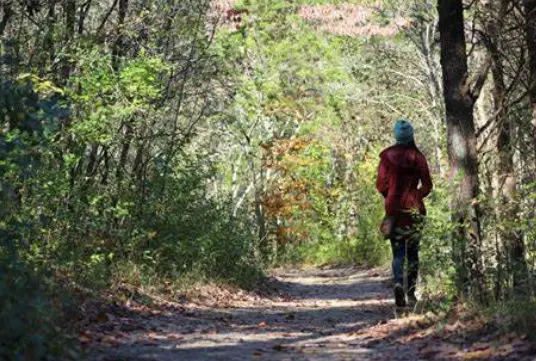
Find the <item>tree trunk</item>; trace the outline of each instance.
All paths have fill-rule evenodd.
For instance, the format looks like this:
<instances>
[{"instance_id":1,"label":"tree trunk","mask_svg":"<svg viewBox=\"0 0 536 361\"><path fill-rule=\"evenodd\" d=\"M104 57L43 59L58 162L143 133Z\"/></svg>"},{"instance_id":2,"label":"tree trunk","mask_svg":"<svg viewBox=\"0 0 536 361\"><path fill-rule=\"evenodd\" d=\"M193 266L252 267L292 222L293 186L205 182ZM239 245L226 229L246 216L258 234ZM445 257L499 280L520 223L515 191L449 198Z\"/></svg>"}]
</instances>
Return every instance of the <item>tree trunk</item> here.
<instances>
[{"instance_id":1,"label":"tree trunk","mask_svg":"<svg viewBox=\"0 0 536 361\"><path fill-rule=\"evenodd\" d=\"M478 205L479 185L477 150L477 141L473 116L474 104L479 90L472 92L469 85L464 22L463 5L461 0L438 0L438 5L441 54L441 61L443 73L443 91L445 102L447 129L447 147L451 176L455 181L459 180L458 190L452 200L453 219L458 226L454 235L454 253L458 272L457 277L457 284L459 291L470 292L472 296L480 299L483 295L483 282L480 251L481 242L480 218Z\"/></svg>"},{"instance_id":2,"label":"tree trunk","mask_svg":"<svg viewBox=\"0 0 536 361\"><path fill-rule=\"evenodd\" d=\"M536 157L536 0L523 0L525 13L526 39L528 52L529 62L529 98L531 106L531 110L532 118L531 122L532 130L532 139Z\"/></svg>"},{"instance_id":3,"label":"tree trunk","mask_svg":"<svg viewBox=\"0 0 536 361\"><path fill-rule=\"evenodd\" d=\"M68 49L70 48L70 43L74 37L75 32L76 20L76 0L64 0L63 6L64 10L65 18L65 31L64 36L65 48ZM71 74L72 66L68 56L62 61L61 72L62 77L61 82L65 84L70 76Z\"/></svg>"},{"instance_id":4,"label":"tree trunk","mask_svg":"<svg viewBox=\"0 0 536 361\"><path fill-rule=\"evenodd\" d=\"M251 156L248 161L252 179L254 190L254 207L255 217L257 222L258 230L259 246L257 251L259 256L260 255L264 254L267 248L267 237L266 220L265 215L264 208L262 204L263 195L264 175L263 166L260 167L259 172L259 177L257 180L257 173L254 160Z\"/></svg>"},{"instance_id":5,"label":"tree trunk","mask_svg":"<svg viewBox=\"0 0 536 361\"><path fill-rule=\"evenodd\" d=\"M526 24L526 35L527 47L529 55L529 69L530 85L529 94L531 102L533 113L534 118L536 118L536 0L524 0Z\"/></svg>"},{"instance_id":6,"label":"tree trunk","mask_svg":"<svg viewBox=\"0 0 536 361\"><path fill-rule=\"evenodd\" d=\"M117 204L123 189L123 181L125 170L126 172L128 158L133 135L133 131L132 119L128 119L122 122L120 129L124 129L123 138L121 144L121 149L119 153L119 157L115 174L116 176L117 192L114 197L113 204ZM112 69L119 74L121 58L125 55L124 32L123 26L124 28L128 7L128 0L119 0L118 14L117 37L112 49Z\"/></svg>"},{"instance_id":7,"label":"tree trunk","mask_svg":"<svg viewBox=\"0 0 536 361\"><path fill-rule=\"evenodd\" d=\"M508 7L509 0L502 0L497 9L492 8L487 28L490 40L488 47L492 60L493 89L492 93L494 106L495 120L499 126L499 134L497 140L498 163L497 167L499 203L498 214L503 224L499 231L500 236L509 257L513 280L514 290L517 295L528 295L528 271L525 259L525 246L521 234L515 230L515 223L518 219L519 207L519 202L516 198L517 188L517 180L514 162L514 141L512 137L512 120L509 116L506 94L505 74L503 62L501 33L504 25L503 19Z\"/></svg>"},{"instance_id":8,"label":"tree trunk","mask_svg":"<svg viewBox=\"0 0 536 361\"><path fill-rule=\"evenodd\" d=\"M85 27L85 22L92 4L92 0L88 0L85 5L81 5L80 8L77 26L77 30L79 35L82 35L84 31Z\"/></svg>"},{"instance_id":9,"label":"tree trunk","mask_svg":"<svg viewBox=\"0 0 536 361\"><path fill-rule=\"evenodd\" d=\"M13 15L13 11L12 10L11 5L8 1L8 3L2 5L0 8L2 11L2 17L0 21L0 36L2 36L10 20Z\"/></svg>"},{"instance_id":10,"label":"tree trunk","mask_svg":"<svg viewBox=\"0 0 536 361\"><path fill-rule=\"evenodd\" d=\"M117 166L116 171L117 190L118 194L122 192L123 186L123 182L124 174L127 170L127 166L131 145L134 135L133 125L131 124L132 120L127 120L123 126L125 129L122 142L121 149Z\"/></svg>"},{"instance_id":11,"label":"tree trunk","mask_svg":"<svg viewBox=\"0 0 536 361\"><path fill-rule=\"evenodd\" d=\"M112 54L112 68L117 71L119 68L120 59L124 53L124 32L123 28L125 21L127 13L128 5L128 0L119 0L118 17L118 28L117 39L113 45Z\"/></svg>"},{"instance_id":12,"label":"tree trunk","mask_svg":"<svg viewBox=\"0 0 536 361\"><path fill-rule=\"evenodd\" d=\"M55 10L57 0L49 0L48 4L47 27L44 42L45 47L48 51L49 60L50 64L53 64L55 59L54 35L54 29L56 21L56 8Z\"/></svg>"}]
</instances>

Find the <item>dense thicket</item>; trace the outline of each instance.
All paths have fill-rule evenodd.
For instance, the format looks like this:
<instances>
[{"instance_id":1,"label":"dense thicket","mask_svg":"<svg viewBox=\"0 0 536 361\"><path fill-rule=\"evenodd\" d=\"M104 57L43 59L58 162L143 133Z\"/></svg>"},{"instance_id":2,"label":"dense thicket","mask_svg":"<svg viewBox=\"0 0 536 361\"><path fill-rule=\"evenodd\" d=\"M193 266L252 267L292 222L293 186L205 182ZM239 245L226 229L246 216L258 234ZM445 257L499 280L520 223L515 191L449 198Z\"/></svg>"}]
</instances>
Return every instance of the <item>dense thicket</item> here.
<instances>
[{"instance_id":1,"label":"dense thicket","mask_svg":"<svg viewBox=\"0 0 536 361\"><path fill-rule=\"evenodd\" d=\"M376 232L383 206L374 188L379 151L392 142L391 127L394 119L408 118L415 124L418 145L428 158L436 187L428 202L429 214L423 237L423 282L427 293L474 296L481 301L532 300L532 277L535 267L535 98L536 58L534 0L475 1L390 1L255 0L233 1L189 0L8 0L0 3L0 148L1 200L0 297L0 335L0 357L23 359L30 351L40 356L54 351L53 313L47 311L60 287L95 289L121 284L167 284L187 275L252 286L269 264L334 262L380 264L386 260L389 247Z\"/></svg>"},{"instance_id":2,"label":"dense thicket","mask_svg":"<svg viewBox=\"0 0 536 361\"><path fill-rule=\"evenodd\" d=\"M2 287L11 297L2 299L2 317L13 322L3 322L0 349L3 358L23 357L30 348L44 353L48 341L40 327L32 327L50 306L24 302L25 312L14 312L22 296L42 299L42 292L28 284L39 272L62 284L94 288L122 282L143 282L149 277L172 278L191 272L209 277L230 279L240 283L251 282L261 270L253 261L253 247L248 219L240 212L233 213L228 197L213 198L207 185L216 175L217 164L212 161L215 138L197 136L202 128L217 128L227 121L220 116L229 99L231 69L212 43L218 16L214 18L209 1L52 1L2 2L0 86L2 205Z\"/></svg>"}]
</instances>

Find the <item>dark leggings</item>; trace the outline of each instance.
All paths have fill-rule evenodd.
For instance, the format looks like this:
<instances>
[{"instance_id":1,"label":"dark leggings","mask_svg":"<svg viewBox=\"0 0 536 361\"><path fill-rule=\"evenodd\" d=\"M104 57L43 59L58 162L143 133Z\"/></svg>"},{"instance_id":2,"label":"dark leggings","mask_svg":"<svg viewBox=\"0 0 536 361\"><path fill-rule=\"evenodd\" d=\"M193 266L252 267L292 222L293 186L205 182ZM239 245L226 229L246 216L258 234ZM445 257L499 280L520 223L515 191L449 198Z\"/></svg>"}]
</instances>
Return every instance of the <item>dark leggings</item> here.
<instances>
[{"instance_id":1,"label":"dark leggings","mask_svg":"<svg viewBox=\"0 0 536 361\"><path fill-rule=\"evenodd\" d=\"M408 292L410 293L415 291L419 268L419 238L415 234L411 237L404 237L401 239L391 239L391 244L393 255L393 259L392 266L394 283L402 285L404 284L404 260L407 259L408 267Z\"/></svg>"}]
</instances>

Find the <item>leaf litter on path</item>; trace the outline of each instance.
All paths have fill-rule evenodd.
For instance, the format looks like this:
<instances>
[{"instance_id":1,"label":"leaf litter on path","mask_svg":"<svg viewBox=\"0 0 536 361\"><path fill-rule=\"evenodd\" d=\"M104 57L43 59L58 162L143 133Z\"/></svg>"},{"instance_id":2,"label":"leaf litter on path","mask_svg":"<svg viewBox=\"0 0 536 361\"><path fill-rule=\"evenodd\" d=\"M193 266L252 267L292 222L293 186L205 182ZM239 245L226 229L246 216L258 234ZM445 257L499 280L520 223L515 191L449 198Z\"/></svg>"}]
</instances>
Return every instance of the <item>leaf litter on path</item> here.
<instances>
[{"instance_id":1,"label":"leaf litter on path","mask_svg":"<svg viewBox=\"0 0 536 361\"><path fill-rule=\"evenodd\" d=\"M217 299L205 296L205 302L186 300L180 304L154 302L150 307L132 302L119 308L101 311L79 336L79 341L88 353L89 361L120 360L149 360L226 361L259 360L329 361L334 360L393 361L441 360L452 361L497 361L502 360L535 361L534 347L524 338L516 335L501 336L488 330L482 320L471 319L467 314L451 315L444 327L438 327L438 318L435 314L395 316L385 270L336 269L284 271L275 275L277 287L272 290L272 295L254 295L250 293L212 290L204 294L215 295Z\"/></svg>"}]
</instances>

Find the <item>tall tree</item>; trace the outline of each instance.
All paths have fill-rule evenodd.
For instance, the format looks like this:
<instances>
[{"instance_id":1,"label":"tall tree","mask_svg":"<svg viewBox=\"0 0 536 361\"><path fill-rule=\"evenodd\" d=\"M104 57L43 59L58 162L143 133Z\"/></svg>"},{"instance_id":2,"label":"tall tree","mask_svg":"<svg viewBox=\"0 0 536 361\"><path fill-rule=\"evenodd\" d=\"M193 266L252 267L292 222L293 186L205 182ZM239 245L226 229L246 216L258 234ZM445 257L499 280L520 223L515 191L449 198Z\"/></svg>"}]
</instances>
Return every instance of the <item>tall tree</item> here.
<instances>
[{"instance_id":1,"label":"tall tree","mask_svg":"<svg viewBox=\"0 0 536 361\"><path fill-rule=\"evenodd\" d=\"M0 22L0 36L3 35L9 21L13 15L13 12L10 1L6 3L1 5L0 10L2 10L2 16Z\"/></svg>"},{"instance_id":2,"label":"tall tree","mask_svg":"<svg viewBox=\"0 0 536 361\"><path fill-rule=\"evenodd\" d=\"M509 113L508 94L504 61L504 28L510 0L501 0L498 4L490 3L487 15L487 22L485 26L487 34L485 43L491 56L492 62L491 70L493 78L492 96L494 107L494 119L499 128L496 147L498 155L497 174L498 183L499 205L498 213L505 226L500 227L500 237L508 254L512 271L514 289L517 295L527 295L528 271L525 259L525 247L522 235L512 226L518 218L519 208L519 202L516 198L517 188L517 175L515 171L514 154L514 140L512 136L512 131L515 125L512 117Z\"/></svg>"},{"instance_id":3,"label":"tall tree","mask_svg":"<svg viewBox=\"0 0 536 361\"><path fill-rule=\"evenodd\" d=\"M62 6L63 4L63 10L65 17L64 46L67 50L73 45L70 44L75 34L76 16L76 0L64 0ZM71 61L68 59L64 59L61 69L61 75L65 83L70 76L72 70Z\"/></svg>"},{"instance_id":4,"label":"tall tree","mask_svg":"<svg viewBox=\"0 0 536 361\"><path fill-rule=\"evenodd\" d=\"M533 133L533 141L536 148L536 0L524 0L524 5L526 24L526 35L527 47L529 55L529 95L531 104Z\"/></svg>"},{"instance_id":5,"label":"tall tree","mask_svg":"<svg viewBox=\"0 0 536 361\"><path fill-rule=\"evenodd\" d=\"M443 77L443 91L445 103L447 128L447 148L450 170L452 179L459 181L458 190L453 197L452 202L453 217L458 226L454 234L455 244L454 252L458 269L457 283L459 290L469 291L475 296L483 295L483 284L480 251L482 241L479 208L478 204L479 186L477 143L473 113L475 103L484 84L489 67L489 61L474 78L470 78L468 69L464 20L464 12L462 0L438 0L439 25L441 52L441 61Z\"/></svg>"}]
</instances>

